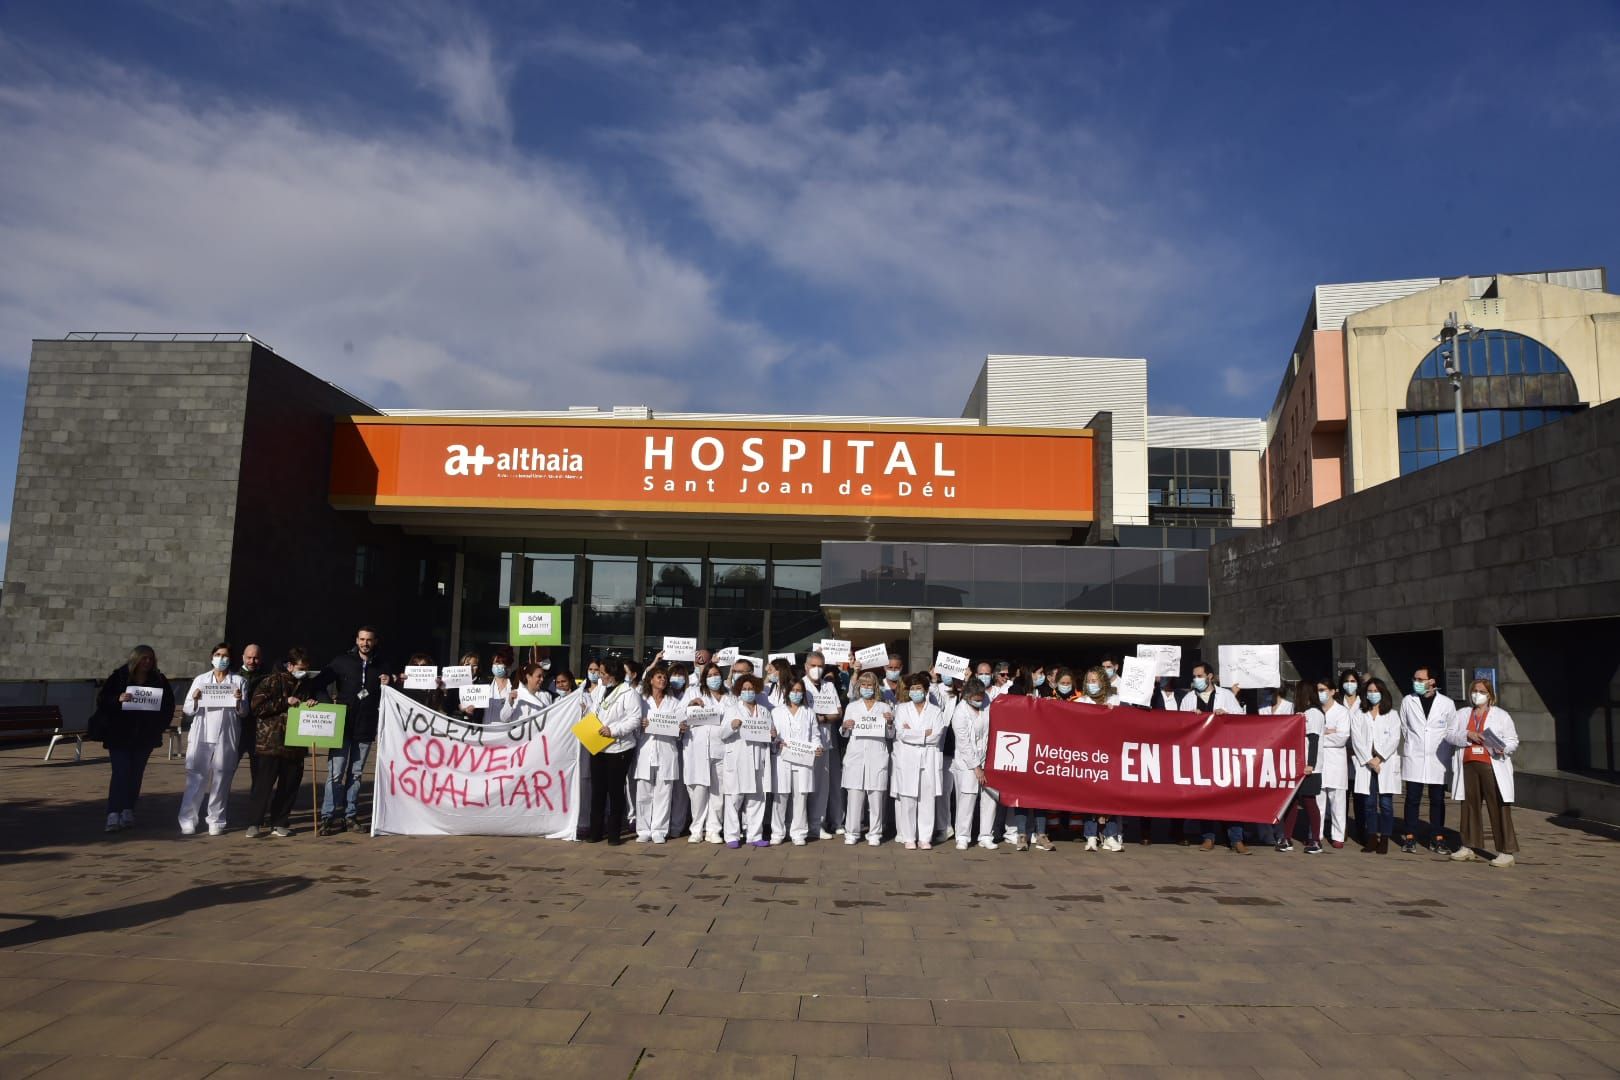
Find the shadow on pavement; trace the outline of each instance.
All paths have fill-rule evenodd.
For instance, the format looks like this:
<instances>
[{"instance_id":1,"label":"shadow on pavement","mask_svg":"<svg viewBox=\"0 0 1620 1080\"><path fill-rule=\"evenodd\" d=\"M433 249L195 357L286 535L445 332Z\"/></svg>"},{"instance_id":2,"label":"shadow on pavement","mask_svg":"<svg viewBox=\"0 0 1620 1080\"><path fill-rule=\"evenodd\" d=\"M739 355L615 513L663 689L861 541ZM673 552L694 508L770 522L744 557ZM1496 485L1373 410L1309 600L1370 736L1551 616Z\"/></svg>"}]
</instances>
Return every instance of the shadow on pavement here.
<instances>
[{"instance_id":1,"label":"shadow on pavement","mask_svg":"<svg viewBox=\"0 0 1620 1080\"><path fill-rule=\"evenodd\" d=\"M29 925L0 932L0 950L82 934L125 930L196 911L225 904L250 903L293 895L310 887L313 881L304 877L275 877L246 881L202 885L184 890L169 897L86 914L62 917L21 913L0 912L0 918L32 920Z\"/></svg>"}]
</instances>

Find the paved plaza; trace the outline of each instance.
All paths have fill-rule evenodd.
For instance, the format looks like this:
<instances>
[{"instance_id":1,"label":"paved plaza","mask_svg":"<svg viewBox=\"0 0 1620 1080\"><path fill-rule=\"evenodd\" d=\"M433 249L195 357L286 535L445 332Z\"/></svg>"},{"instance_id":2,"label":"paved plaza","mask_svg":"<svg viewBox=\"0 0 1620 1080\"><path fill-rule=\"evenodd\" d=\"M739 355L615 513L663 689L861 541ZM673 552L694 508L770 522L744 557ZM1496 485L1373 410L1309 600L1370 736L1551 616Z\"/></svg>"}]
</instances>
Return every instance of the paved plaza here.
<instances>
[{"instance_id":1,"label":"paved plaza","mask_svg":"<svg viewBox=\"0 0 1620 1080\"><path fill-rule=\"evenodd\" d=\"M1172 1076L1590 1076L1620 1071L1620 844L1604 832L1520 810L1521 862L1509 871L1413 855L1201 853L1170 845L1091 855L1066 842L1053 854L853 847L835 842L740 852L690 844L598 846L506 838L314 838L305 813L292 840L180 836L173 822L184 768L157 755L149 771L137 831L104 837L105 756L42 766L36 747L0 750L0 1077L241 1080L368 1073L482 1077L942 1078Z\"/></svg>"}]
</instances>

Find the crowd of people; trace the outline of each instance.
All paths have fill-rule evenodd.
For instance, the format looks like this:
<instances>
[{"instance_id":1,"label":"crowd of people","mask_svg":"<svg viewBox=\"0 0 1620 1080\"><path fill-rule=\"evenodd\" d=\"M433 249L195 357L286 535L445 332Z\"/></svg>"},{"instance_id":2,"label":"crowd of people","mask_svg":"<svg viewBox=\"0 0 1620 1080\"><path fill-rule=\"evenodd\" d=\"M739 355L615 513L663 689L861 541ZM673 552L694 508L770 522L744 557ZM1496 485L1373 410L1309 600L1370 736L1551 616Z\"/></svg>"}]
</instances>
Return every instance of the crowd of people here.
<instances>
[{"instance_id":1,"label":"crowd of people","mask_svg":"<svg viewBox=\"0 0 1620 1080\"><path fill-rule=\"evenodd\" d=\"M1123 852L1128 832L1143 846L1162 838L1212 851L1223 832L1232 853L1249 854L1249 840L1289 853L1299 838L1307 855L1346 846L1353 793L1363 853L1429 850L1459 861L1487 858L1492 866L1511 866L1518 848L1511 817L1516 729L1488 680L1475 680L1461 707L1438 690L1432 669L1419 667L1399 698L1380 678L1352 670L1261 696L1258 712L1297 717L1306 738L1306 777L1277 823L1155 821L1001 806L986 774L991 704L1002 695L1027 695L1121 709L1114 657L1087 668L981 661L961 680L933 671L908 672L892 652L883 668L855 672L812 650L799 666L778 656L758 670L748 657L723 667L702 649L691 662L592 659L581 681L542 658L520 663L508 648L459 658L490 691L484 705L462 704L454 687L404 688L402 670L380 660L376 630L362 627L352 649L313 670L307 650L294 647L274 669L265 666L260 647L219 644L179 705L190 722L179 829L223 834L232 777L245 753L253 772L247 836L288 836L308 751L284 745L289 709L319 702L340 702L348 710L343 745L330 751L317 828L323 834L359 830L364 769L376 735L382 687L392 684L425 706L478 723L510 723L545 711L557 697L580 691L606 745L589 757L587 841L665 843L672 838L737 847L829 840L880 845L890 834L909 851L944 844L1048 852L1065 832L1088 851ZM175 712L172 691L149 646L138 646L101 686L92 734L106 744L112 762L106 831L133 828L144 768ZM1239 688L1222 686L1211 664L1197 663L1184 690L1161 677L1147 708L1224 715L1246 712ZM162 707L148 712L127 709L138 687L160 688ZM1460 830L1446 829L1448 798L1461 803ZM408 663L430 667L434 659L418 652ZM1395 819L1394 795L1404 795L1404 813Z\"/></svg>"}]
</instances>

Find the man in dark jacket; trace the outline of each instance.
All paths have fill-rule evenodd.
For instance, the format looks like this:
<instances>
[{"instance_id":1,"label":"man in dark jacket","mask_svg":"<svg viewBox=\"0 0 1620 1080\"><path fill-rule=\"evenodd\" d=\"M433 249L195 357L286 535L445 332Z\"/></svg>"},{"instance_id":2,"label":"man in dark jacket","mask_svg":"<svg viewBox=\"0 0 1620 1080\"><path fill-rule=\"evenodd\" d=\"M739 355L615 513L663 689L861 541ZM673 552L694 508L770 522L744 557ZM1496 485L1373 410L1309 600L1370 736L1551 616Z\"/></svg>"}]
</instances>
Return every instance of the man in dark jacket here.
<instances>
[{"instance_id":1,"label":"man in dark jacket","mask_svg":"<svg viewBox=\"0 0 1620 1080\"><path fill-rule=\"evenodd\" d=\"M261 645L249 644L242 650L240 662L240 673L244 680L244 699L251 703L258 686L270 673L263 665ZM256 759L256 725L251 710L241 717L241 733L238 744L239 754L246 754L250 759L250 763Z\"/></svg>"},{"instance_id":2,"label":"man in dark jacket","mask_svg":"<svg viewBox=\"0 0 1620 1080\"><path fill-rule=\"evenodd\" d=\"M354 649L333 659L310 681L309 694L313 697L325 693L332 701L346 707L343 747L328 754L329 774L322 805L319 832L325 836L344 830L359 831L358 810L364 770L378 727L378 713L382 686L390 681L387 668L377 655L378 635L374 628L364 625L357 632ZM344 812L341 824L336 815L340 809ZM343 793L344 805L339 805L339 791Z\"/></svg>"}]
</instances>

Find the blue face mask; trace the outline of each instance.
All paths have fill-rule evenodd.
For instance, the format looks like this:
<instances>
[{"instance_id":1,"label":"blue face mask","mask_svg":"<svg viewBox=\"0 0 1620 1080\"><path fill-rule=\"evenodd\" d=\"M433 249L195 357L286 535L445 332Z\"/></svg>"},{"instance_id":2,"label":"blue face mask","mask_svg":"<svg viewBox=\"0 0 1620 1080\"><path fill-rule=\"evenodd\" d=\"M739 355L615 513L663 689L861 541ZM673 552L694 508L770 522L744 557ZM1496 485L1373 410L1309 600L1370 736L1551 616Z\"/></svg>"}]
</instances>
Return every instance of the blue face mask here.
<instances>
[{"instance_id":1,"label":"blue face mask","mask_svg":"<svg viewBox=\"0 0 1620 1080\"><path fill-rule=\"evenodd\" d=\"M1326 690L1319 690L1318 695L1320 704L1326 705L1332 700L1332 696L1330 692Z\"/></svg>"},{"instance_id":2,"label":"blue face mask","mask_svg":"<svg viewBox=\"0 0 1620 1080\"><path fill-rule=\"evenodd\" d=\"M1420 696L1426 696L1428 692L1427 681L1414 680L1413 685L1413 694Z\"/></svg>"},{"instance_id":3,"label":"blue face mask","mask_svg":"<svg viewBox=\"0 0 1620 1080\"><path fill-rule=\"evenodd\" d=\"M1046 682L1046 678L1045 674L1037 673L1033 678L1033 685L1036 687L1044 686Z\"/></svg>"},{"instance_id":4,"label":"blue face mask","mask_svg":"<svg viewBox=\"0 0 1620 1080\"><path fill-rule=\"evenodd\" d=\"M860 696L864 699L871 700L875 695L875 688L867 686L862 686L860 689Z\"/></svg>"},{"instance_id":5,"label":"blue face mask","mask_svg":"<svg viewBox=\"0 0 1620 1080\"><path fill-rule=\"evenodd\" d=\"M587 677L589 682L595 683L600 681L600 671L589 671Z\"/></svg>"},{"instance_id":6,"label":"blue face mask","mask_svg":"<svg viewBox=\"0 0 1620 1080\"><path fill-rule=\"evenodd\" d=\"M1353 682L1346 682L1342 684L1342 691L1348 696L1355 696L1358 688L1357 684Z\"/></svg>"},{"instance_id":7,"label":"blue face mask","mask_svg":"<svg viewBox=\"0 0 1620 1080\"><path fill-rule=\"evenodd\" d=\"M967 699L970 706L976 710L982 710L985 705L984 699L980 697L971 697Z\"/></svg>"},{"instance_id":8,"label":"blue face mask","mask_svg":"<svg viewBox=\"0 0 1620 1080\"><path fill-rule=\"evenodd\" d=\"M1088 695L1095 696L1099 695L1101 691L1101 686L1097 683L1086 683L1086 692Z\"/></svg>"},{"instance_id":9,"label":"blue face mask","mask_svg":"<svg viewBox=\"0 0 1620 1080\"><path fill-rule=\"evenodd\" d=\"M219 671L224 671L228 669L230 664L230 658L217 656L211 658L211 663L214 670Z\"/></svg>"},{"instance_id":10,"label":"blue face mask","mask_svg":"<svg viewBox=\"0 0 1620 1080\"><path fill-rule=\"evenodd\" d=\"M751 705L755 703L757 699L757 692L752 689L745 689L739 693L739 697L742 703Z\"/></svg>"},{"instance_id":11,"label":"blue face mask","mask_svg":"<svg viewBox=\"0 0 1620 1080\"><path fill-rule=\"evenodd\" d=\"M886 669L885 674L886 681L897 682L900 680L902 672L894 669Z\"/></svg>"},{"instance_id":12,"label":"blue face mask","mask_svg":"<svg viewBox=\"0 0 1620 1080\"><path fill-rule=\"evenodd\" d=\"M1375 690L1367 692L1366 698L1369 703L1375 705L1380 704L1382 696L1380 692Z\"/></svg>"},{"instance_id":13,"label":"blue face mask","mask_svg":"<svg viewBox=\"0 0 1620 1080\"><path fill-rule=\"evenodd\" d=\"M1192 680L1192 686L1195 691L1202 693L1208 689L1208 680L1203 677L1194 677Z\"/></svg>"},{"instance_id":14,"label":"blue face mask","mask_svg":"<svg viewBox=\"0 0 1620 1080\"><path fill-rule=\"evenodd\" d=\"M507 674L507 667L503 664L493 664L491 670L493 677L498 678L504 678Z\"/></svg>"},{"instance_id":15,"label":"blue face mask","mask_svg":"<svg viewBox=\"0 0 1620 1080\"><path fill-rule=\"evenodd\" d=\"M706 685L710 691L717 691L721 689L723 685L723 680L719 675L706 677Z\"/></svg>"},{"instance_id":16,"label":"blue face mask","mask_svg":"<svg viewBox=\"0 0 1620 1080\"><path fill-rule=\"evenodd\" d=\"M914 703L920 703L924 701L926 697L926 692L920 688L912 688L909 693L910 700Z\"/></svg>"},{"instance_id":17,"label":"blue face mask","mask_svg":"<svg viewBox=\"0 0 1620 1080\"><path fill-rule=\"evenodd\" d=\"M985 673L981 673L976 676L979 682L986 687L990 686L992 681L992 675Z\"/></svg>"},{"instance_id":18,"label":"blue face mask","mask_svg":"<svg viewBox=\"0 0 1620 1080\"><path fill-rule=\"evenodd\" d=\"M677 675L669 677L669 684L671 688L679 690L684 688L687 680L684 676Z\"/></svg>"},{"instance_id":19,"label":"blue face mask","mask_svg":"<svg viewBox=\"0 0 1620 1080\"><path fill-rule=\"evenodd\" d=\"M789 700L791 704L796 705L802 704L804 699L804 692L795 690L789 693Z\"/></svg>"},{"instance_id":20,"label":"blue face mask","mask_svg":"<svg viewBox=\"0 0 1620 1080\"><path fill-rule=\"evenodd\" d=\"M1059 694L1067 696L1073 692L1073 684L1065 682L1057 684L1057 690Z\"/></svg>"}]
</instances>

